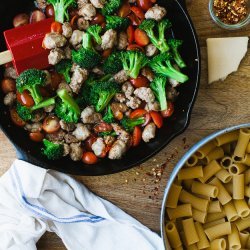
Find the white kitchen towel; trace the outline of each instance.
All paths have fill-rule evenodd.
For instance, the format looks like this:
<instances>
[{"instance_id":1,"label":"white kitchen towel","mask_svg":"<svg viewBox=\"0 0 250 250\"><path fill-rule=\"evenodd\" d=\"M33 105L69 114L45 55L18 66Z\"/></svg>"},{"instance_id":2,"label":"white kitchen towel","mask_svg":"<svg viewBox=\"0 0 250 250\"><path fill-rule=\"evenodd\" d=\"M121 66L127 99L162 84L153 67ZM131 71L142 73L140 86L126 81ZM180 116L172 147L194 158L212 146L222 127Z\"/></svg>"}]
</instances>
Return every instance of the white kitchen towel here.
<instances>
[{"instance_id":1,"label":"white kitchen towel","mask_svg":"<svg viewBox=\"0 0 250 250\"><path fill-rule=\"evenodd\" d=\"M36 243L43 234L47 231L55 232L63 241L67 249L74 250L160 250L164 249L161 238L156 234L114 205L90 192L86 187L67 175L50 170L46 170L20 160L15 160L9 171L0 178L0 250L31 250L36 249Z\"/></svg>"}]
</instances>

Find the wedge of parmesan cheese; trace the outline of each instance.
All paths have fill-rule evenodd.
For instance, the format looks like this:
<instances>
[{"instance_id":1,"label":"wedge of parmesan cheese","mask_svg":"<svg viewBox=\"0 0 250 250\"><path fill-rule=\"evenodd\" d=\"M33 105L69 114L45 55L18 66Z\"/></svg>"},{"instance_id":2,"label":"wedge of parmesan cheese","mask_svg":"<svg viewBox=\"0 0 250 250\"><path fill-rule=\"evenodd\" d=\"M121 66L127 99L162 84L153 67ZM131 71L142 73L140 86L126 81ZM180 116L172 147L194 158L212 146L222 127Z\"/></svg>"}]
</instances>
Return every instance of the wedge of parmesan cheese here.
<instances>
[{"instance_id":1,"label":"wedge of parmesan cheese","mask_svg":"<svg viewBox=\"0 0 250 250\"><path fill-rule=\"evenodd\" d=\"M227 76L233 72L237 71L241 61L245 55L247 51L248 47L248 37L230 37L228 38L211 38L207 39L208 64L208 80L209 84L216 81L221 80L225 80Z\"/></svg>"}]
</instances>

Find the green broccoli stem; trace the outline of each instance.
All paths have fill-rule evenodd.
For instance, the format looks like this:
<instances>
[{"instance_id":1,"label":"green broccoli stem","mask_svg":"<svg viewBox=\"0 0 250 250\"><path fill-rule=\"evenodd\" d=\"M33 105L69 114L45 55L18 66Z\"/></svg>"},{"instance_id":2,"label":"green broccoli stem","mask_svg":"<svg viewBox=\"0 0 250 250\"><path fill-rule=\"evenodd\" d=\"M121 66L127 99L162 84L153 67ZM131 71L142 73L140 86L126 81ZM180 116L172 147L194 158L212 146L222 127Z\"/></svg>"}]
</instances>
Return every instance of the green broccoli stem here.
<instances>
[{"instance_id":1,"label":"green broccoli stem","mask_svg":"<svg viewBox=\"0 0 250 250\"><path fill-rule=\"evenodd\" d=\"M173 79L174 79L179 82L182 83L186 82L189 78L184 74L180 72L173 67L169 61L166 61L167 67L163 66L165 65L160 65L160 70L161 74Z\"/></svg>"},{"instance_id":2,"label":"green broccoli stem","mask_svg":"<svg viewBox=\"0 0 250 250\"><path fill-rule=\"evenodd\" d=\"M41 102L38 104L30 108L31 112L32 111L39 109L55 104L55 98L50 98L46 100L42 102Z\"/></svg>"},{"instance_id":3,"label":"green broccoli stem","mask_svg":"<svg viewBox=\"0 0 250 250\"><path fill-rule=\"evenodd\" d=\"M41 96L40 90L38 85L34 85L32 86L28 86L27 89L27 91L28 89L36 105L42 101L43 99L42 94Z\"/></svg>"},{"instance_id":4,"label":"green broccoli stem","mask_svg":"<svg viewBox=\"0 0 250 250\"><path fill-rule=\"evenodd\" d=\"M178 48L173 48L174 59L177 65L181 68L185 68L186 66L185 62L183 60L178 51Z\"/></svg>"},{"instance_id":5,"label":"green broccoli stem","mask_svg":"<svg viewBox=\"0 0 250 250\"><path fill-rule=\"evenodd\" d=\"M56 21L62 23L64 23L64 15L65 13L64 0L60 0L60 1L54 4L55 18Z\"/></svg>"},{"instance_id":6,"label":"green broccoli stem","mask_svg":"<svg viewBox=\"0 0 250 250\"><path fill-rule=\"evenodd\" d=\"M109 103L110 101L113 97L115 93L112 93L112 94L104 92L105 93L102 93L100 94L98 102L96 106L96 111L98 112L102 112Z\"/></svg>"},{"instance_id":7,"label":"green broccoli stem","mask_svg":"<svg viewBox=\"0 0 250 250\"><path fill-rule=\"evenodd\" d=\"M86 33L82 35L84 36L83 37L82 44L83 48L88 49L93 49L92 45L91 36L90 34Z\"/></svg>"},{"instance_id":8,"label":"green broccoli stem","mask_svg":"<svg viewBox=\"0 0 250 250\"><path fill-rule=\"evenodd\" d=\"M61 98L63 102L67 103L77 115L80 115L81 112L79 107L75 101L68 93L65 89L60 89L62 90L57 91L57 95Z\"/></svg>"},{"instance_id":9,"label":"green broccoli stem","mask_svg":"<svg viewBox=\"0 0 250 250\"><path fill-rule=\"evenodd\" d=\"M164 24L160 23L159 26L159 41L161 41L159 45L158 44L159 48L159 49L162 53L167 52L171 49L170 48L168 44L167 43L165 36L165 32L166 26Z\"/></svg>"}]
</instances>

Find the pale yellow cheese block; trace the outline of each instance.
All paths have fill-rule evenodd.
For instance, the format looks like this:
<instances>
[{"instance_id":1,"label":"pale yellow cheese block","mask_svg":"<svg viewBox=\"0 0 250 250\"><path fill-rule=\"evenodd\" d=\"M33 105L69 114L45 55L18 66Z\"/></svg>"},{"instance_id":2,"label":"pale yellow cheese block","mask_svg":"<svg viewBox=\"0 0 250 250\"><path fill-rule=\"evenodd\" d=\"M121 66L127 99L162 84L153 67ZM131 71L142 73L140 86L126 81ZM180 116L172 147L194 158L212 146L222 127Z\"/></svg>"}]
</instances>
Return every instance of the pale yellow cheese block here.
<instances>
[{"instance_id":1,"label":"pale yellow cheese block","mask_svg":"<svg viewBox=\"0 0 250 250\"><path fill-rule=\"evenodd\" d=\"M241 61L245 55L247 51L248 47L248 43L249 37L230 37L228 38L211 38L207 39L208 66L208 80L209 84L216 81L221 80L225 80L226 77L233 72L237 71Z\"/></svg>"}]
</instances>

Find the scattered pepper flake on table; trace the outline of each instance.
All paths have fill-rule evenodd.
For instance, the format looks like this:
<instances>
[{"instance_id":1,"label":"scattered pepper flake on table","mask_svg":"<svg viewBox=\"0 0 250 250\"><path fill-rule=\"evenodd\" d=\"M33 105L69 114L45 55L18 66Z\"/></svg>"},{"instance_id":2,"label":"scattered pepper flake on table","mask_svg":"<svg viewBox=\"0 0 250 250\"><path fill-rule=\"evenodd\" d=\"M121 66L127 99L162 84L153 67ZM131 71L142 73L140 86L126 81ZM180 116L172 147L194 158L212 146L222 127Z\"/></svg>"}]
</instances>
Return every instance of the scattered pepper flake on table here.
<instances>
[{"instance_id":1,"label":"scattered pepper flake on table","mask_svg":"<svg viewBox=\"0 0 250 250\"><path fill-rule=\"evenodd\" d=\"M214 4L213 5L215 12L215 14L223 23L228 24L236 24L240 22L244 19L246 18L248 11L247 4L247 0L214 0Z\"/></svg>"}]
</instances>

